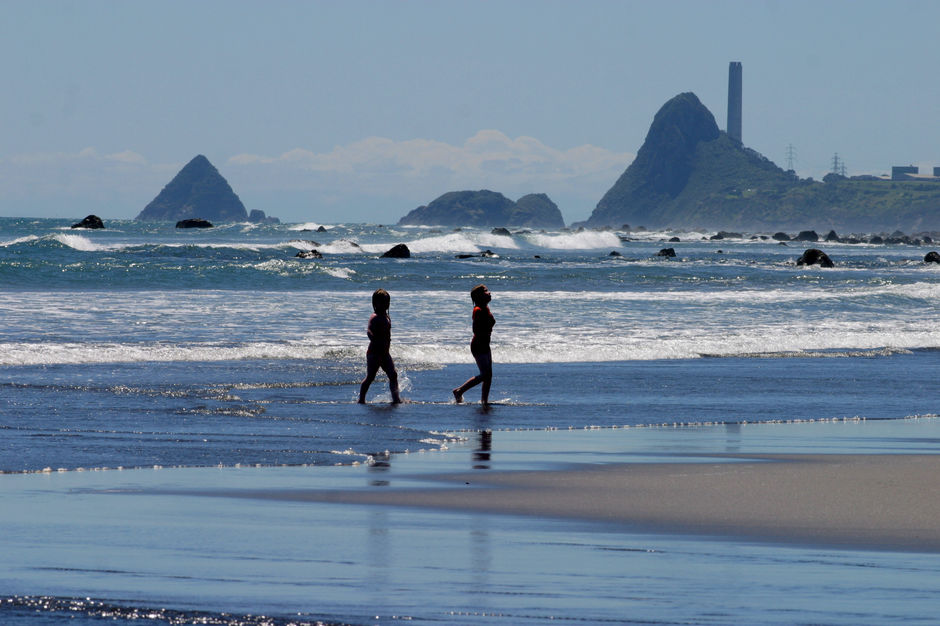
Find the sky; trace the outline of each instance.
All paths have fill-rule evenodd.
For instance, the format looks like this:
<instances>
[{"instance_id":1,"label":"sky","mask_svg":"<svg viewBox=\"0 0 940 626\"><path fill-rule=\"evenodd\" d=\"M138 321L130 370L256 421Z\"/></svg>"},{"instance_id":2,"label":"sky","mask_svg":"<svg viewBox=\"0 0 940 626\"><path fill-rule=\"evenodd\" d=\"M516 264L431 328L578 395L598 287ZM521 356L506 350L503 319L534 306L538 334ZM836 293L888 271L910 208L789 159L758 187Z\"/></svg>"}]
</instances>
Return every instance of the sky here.
<instances>
[{"instance_id":1,"label":"sky","mask_svg":"<svg viewBox=\"0 0 940 626\"><path fill-rule=\"evenodd\" d=\"M832 169L836 154L849 174L888 174L892 165L919 165L923 174L940 165L940 0L695 0L399 0L395 1L205 0L0 0L0 216L134 218L197 153L208 157L247 206L288 221L393 223L412 209L452 190L491 189L515 200L528 193L548 193L568 221L584 220L634 158L659 107L678 93L694 91L723 130L726 126L728 62L743 63L743 142L786 169L789 147L799 176L820 178Z\"/></svg>"}]
</instances>

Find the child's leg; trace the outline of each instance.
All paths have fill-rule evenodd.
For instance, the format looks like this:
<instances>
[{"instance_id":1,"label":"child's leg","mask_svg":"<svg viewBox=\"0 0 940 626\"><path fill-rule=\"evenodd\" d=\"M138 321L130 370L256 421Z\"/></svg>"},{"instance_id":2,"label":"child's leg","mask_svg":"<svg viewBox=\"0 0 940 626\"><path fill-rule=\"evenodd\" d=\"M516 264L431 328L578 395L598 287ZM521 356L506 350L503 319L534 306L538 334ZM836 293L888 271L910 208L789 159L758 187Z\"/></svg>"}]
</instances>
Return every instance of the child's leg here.
<instances>
[{"instance_id":1,"label":"child's leg","mask_svg":"<svg viewBox=\"0 0 940 626\"><path fill-rule=\"evenodd\" d=\"M492 358L490 352L483 355L476 356L477 363L480 369L480 376L482 383L481 403L487 406L492 379Z\"/></svg>"},{"instance_id":2,"label":"child's leg","mask_svg":"<svg viewBox=\"0 0 940 626\"><path fill-rule=\"evenodd\" d=\"M388 377L389 385L393 403L401 403L397 372L393 360L389 354L383 363L382 368Z\"/></svg>"},{"instance_id":3,"label":"child's leg","mask_svg":"<svg viewBox=\"0 0 940 626\"><path fill-rule=\"evenodd\" d=\"M482 378L478 375L469 379L459 387L452 390L455 398L455 403L462 403L463 399L462 397L465 392L471 388L482 382Z\"/></svg>"},{"instance_id":4,"label":"child's leg","mask_svg":"<svg viewBox=\"0 0 940 626\"><path fill-rule=\"evenodd\" d=\"M379 368L379 364L376 359L372 358L371 356L367 356L367 371L365 379L362 382L360 388L360 393L358 402L362 404L366 403L366 394L370 386L374 380Z\"/></svg>"},{"instance_id":5,"label":"child's leg","mask_svg":"<svg viewBox=\"0 0 940 626\"><path fill-rule=\"evenodd\" d=\"M489 390L492 377L492 362L490 353L480 354L482 355L473 354L481 373L466 381L463 385L453 390L456 403L461 403L463 400L462 396L469 389L481 383L484 383L482 401L484 404L488 403Z\"/></svg>"}]
</instances>

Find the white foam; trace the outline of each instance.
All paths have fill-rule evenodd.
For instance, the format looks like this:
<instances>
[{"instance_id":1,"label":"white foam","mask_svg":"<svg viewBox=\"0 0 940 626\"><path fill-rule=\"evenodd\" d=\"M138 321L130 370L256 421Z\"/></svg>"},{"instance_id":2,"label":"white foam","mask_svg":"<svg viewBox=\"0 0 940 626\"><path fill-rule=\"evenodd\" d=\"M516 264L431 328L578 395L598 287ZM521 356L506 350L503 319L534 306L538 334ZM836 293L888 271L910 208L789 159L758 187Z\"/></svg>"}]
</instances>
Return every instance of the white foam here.
<instances>
[{"instance_id":1,"label":"white foam","mask_svg":"<svg viewBox=\"0 0 940 626\"><path fill-rule=\"evenodd\" d=\"M96 243L92 241L85 236L76 234L55 234L52 238L60 243L76 250L85 252L112 251L127 247L126 245L105 245Z\"/></svg>"},{"instance_id":2,"label":"white foam","mask_svg":"<svg viewBox=\"0 0 940 626\"><path fill-rule=\"evenodd\" d=\"M33 235L21 237L3 242L0 242L0 247L7 247L17 245L23 243L28 243L33 241L37 241L40 237Z\"/></svg>"},{"instance_id":3,"label":"white foam","mask_svg":"<svg viewBox=\"0 0 940 626\"><path fill-rule=\"evenodd\" d=\"M322 271L327 274L336 278L344 279L348 280L357 273L350 268L338 267L323 267Z\"/></svg>"},{"instance_id":4,"label":"white foam","mask_svg":"<svg viewBox=\"0 0 940 626\"><path fill-rule=\"evenodd\" d=\"M528 241L537 246L550 249L569 250L600 249L604 248L619 247L623 244L616 234L610 232L586 231L577 233L563 234L551 234L531 233L523 235Z\"/></svg>"},{"instance_id":5,"label":"white foam","mask_svg":"<svg viewBox=\"0 0 940 626\"><path fill-rule=\"evenodd\" d=\"M322 226L324 229L328 230L332 227L313 222L307 222L300 224L295 224L288 227L288 230L295 231L316 231Z\"/></svg>"},{"instance_id":6,"label":"white foam","mask_svg":"<svg viewBox=\"0 0 940 626\"><path fill-rule=\"evenodd\" d=\"M338 240L319 247L318 250L323 254L361 254L367 252L358 243L347 240Z\"/></svg>"}]
</instances>

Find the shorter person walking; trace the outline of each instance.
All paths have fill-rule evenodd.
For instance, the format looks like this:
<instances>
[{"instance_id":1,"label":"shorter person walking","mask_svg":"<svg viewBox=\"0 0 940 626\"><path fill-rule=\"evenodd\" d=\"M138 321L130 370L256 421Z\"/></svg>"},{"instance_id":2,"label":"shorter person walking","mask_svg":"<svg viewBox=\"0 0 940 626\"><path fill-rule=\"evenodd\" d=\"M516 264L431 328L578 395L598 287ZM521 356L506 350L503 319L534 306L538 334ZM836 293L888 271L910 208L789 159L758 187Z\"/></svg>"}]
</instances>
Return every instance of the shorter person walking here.
<instances>
[{"instance_id":1,"label":"shorter person walking","mask_svg":"<svg viewBox=\"0 0 940 626\"><path fill-rule=\"evenodd\" d=\"M372 303L374 311L368 323L367 332L370 342L367 352L367 374L361 385L358 403L365 404L366 394L380 367L387 375L393 403L401 403L399 392L397 372L390 354L391 328L391 323L388 311L390 306L390 295L383 289L377 289L372 296Z\"/></svg>"},{"instance_id":2,"label":"shorter person walking","mask_svg":"<svg viewBox=\"0 0 940 626\"><path fill-rule=\"evenodd\" d=\"M482 383L481 404L487 407L492 378L492 359L490 345L491 332L495 324L494 317L487 306L491 299L491 295L485 285L481 284L471 289L470 296L475 305L472 314L472 325L473 335L470 346L471 352L479 369L479 374L466 381L463 385L454 389L453 393L456 403L461 403L465 392L475 386Z\"/></svg>"}]
</instances>

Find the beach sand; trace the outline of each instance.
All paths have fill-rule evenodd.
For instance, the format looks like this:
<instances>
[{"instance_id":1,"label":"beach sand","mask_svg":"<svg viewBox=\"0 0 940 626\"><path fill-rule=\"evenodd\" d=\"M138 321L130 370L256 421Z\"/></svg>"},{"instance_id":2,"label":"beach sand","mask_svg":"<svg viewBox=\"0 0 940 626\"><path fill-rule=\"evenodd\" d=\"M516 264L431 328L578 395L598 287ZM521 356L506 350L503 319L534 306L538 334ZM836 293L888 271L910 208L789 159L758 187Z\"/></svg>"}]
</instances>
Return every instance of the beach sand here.
<instances>
[{"instance_id":1,"label":"beach sand","mask_svg":"<svg viewBox=\"0 0 940 626\"><path fill-rule=\"evenodd\" d=\"M940 552L940 455L831 455L730 456L716 463L642 463L553 471L454 474L436 478L453 487L383 491L297 491L254 494L266 498L435 508L452 510L578 519L614 523L632 531L711 535L778 542L926 552Z\"/></svg>"}]
</instances>

